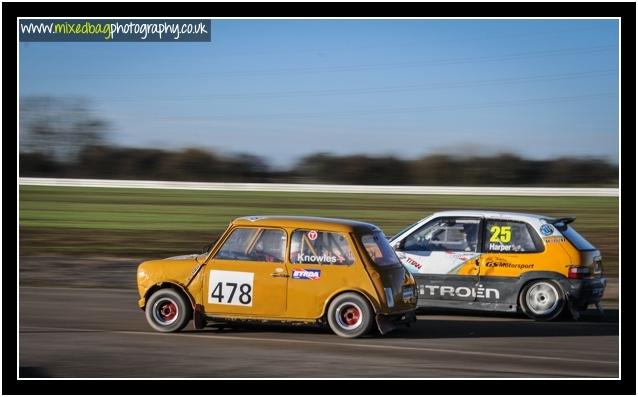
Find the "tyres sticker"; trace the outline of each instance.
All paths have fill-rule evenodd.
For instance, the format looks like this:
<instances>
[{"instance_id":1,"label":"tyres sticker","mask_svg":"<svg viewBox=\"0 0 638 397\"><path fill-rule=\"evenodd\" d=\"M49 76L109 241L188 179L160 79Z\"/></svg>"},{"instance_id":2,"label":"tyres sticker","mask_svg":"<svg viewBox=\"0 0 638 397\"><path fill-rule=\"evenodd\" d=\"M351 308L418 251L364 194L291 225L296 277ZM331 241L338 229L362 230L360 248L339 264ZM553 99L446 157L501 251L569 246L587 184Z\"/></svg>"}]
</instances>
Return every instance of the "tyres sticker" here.
<instances>
[{"instance_id":1,"label":"tyres sticker","mask_svg":"<svg viewBox=\"0 0 638 397\"><path fill-rule=\"evenodd\" d=\"M319 280L320 278L321 271L316 269L305 269L301 267L293 267L292 277L293 279L308 280Z\"/></svg>"},{"instance_id":2,"label":"tyres sticker","mask_svg":"<svg viewBox=\"0 0 638 397\"><path fill-rule=\"evenodd\" d=\"M213 304L233 305L242 306L252 306L253 298L253 287L254 273L230 271L212 270L209 278L208 303Z\"/></svg>"}]
</instances>

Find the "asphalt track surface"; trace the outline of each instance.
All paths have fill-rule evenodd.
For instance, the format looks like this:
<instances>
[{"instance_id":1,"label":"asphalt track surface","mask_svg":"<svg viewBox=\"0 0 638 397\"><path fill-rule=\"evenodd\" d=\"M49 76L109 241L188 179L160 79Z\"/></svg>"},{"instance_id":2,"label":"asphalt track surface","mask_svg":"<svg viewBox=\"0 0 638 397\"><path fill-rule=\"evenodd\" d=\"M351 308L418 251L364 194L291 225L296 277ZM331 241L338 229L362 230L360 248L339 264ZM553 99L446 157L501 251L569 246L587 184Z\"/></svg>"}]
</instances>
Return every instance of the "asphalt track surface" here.
<instances>
[{"instance_id":1,"label":"asphalt track surface","mask_svg":"<svg viewBox=\"0 0 638 397\"><path fill-rule=\"evenodd\" d=\"M136 305L136 291L111 289L21 287L19 293L19 370L21 378L353 378L577 378L581 377L614 378L619 376L618 309L607 309L603 316L589 312L581 321L535 322L519 316L436 313L425 313L409 328L404 327L384 336L375 335L354 340L340 338L325 328L270 326L253 326L236 329L212 329L196 330L190 325L179 334L163 334L155 332L147 325L144 314Z\"/></svg>"}]
</instances>

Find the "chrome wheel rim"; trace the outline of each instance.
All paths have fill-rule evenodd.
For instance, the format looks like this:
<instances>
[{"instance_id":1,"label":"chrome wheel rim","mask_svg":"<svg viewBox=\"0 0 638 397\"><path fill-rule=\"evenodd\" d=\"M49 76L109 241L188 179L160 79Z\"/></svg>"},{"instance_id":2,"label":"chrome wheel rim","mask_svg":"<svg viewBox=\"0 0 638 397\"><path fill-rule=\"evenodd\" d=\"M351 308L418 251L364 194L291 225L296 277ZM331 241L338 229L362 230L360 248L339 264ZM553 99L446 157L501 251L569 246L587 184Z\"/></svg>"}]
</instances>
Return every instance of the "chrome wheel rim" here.
<instances>
[{"instance_id":1,"label":"chrome wheel rim","mask_svg":"<svg viewBox=\"0 0 638 397\"><path fill-rule=\"evenodd\" d=\"M528 307L531 312L537 315L546 315L551 313L559 306L559 293L555 287L551 284L546 282L539 282L529 288L526 294L526 302Z\"/></svg>"},{"instance_id":2,"label":"chrome wheel rim","mask_svg":"<svg viewBox=\"0 0 638 397\"><path fill-rule=\"evenodd\" d=\"M166 326L170 325L176 321L177 321L179 312L177 303L173 299L167 298L162 298L153 304L152 312L154 320L159 324Z\"/></svg>"},{"instance_id":3,"label":"chrome wheel rim","mask_svg":"<svg viewBox=\"0 0 638 397\"><path fill-rule=\"evenodd\" d=\"M361 308L357 304L350 302L340 304L335 311L335 319L337 323L342 329L347 330L351 330L355 329L360 326L363 321L363 316Z\"/></svg>"}]
</instances>

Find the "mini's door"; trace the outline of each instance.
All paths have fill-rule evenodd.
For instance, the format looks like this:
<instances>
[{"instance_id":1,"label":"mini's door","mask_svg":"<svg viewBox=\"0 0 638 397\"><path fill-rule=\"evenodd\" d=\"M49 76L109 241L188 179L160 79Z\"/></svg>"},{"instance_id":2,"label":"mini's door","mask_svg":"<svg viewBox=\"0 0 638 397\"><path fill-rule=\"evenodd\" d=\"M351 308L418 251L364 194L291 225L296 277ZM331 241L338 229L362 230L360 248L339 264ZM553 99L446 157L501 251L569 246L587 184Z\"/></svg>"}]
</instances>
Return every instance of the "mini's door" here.
<instances>
[{"instance_id":1,"label":"mini's door","mask_svg":"<svg viewBox=\"0 0 638 397\"><path fill-rule=\"evenodd\" d=\"M362 280L362 265L358 257L354 255L355 249L350 235L346 233L307 229L297 229L292 232L289 256L290 277L288 281L288 315L292 318L310 319L320 317L325 303L334 292L346 286L358 287Z\"/></svg>"},{"instance_id":2,"label":"mini's door","mask_svg":"<svg viewBox=\"0 0 638 397\"><path fill-rule=\"evenodd\" d=\"M289 274L285 261L286 233L283 229L251 227L243 227L234 229L211 260L206 264L203 289L203 299L206 315L219 315L236 314L249 316L253 315L279 317L285 315L286 307L287 286Z\"/></svg>"}]
</instances>

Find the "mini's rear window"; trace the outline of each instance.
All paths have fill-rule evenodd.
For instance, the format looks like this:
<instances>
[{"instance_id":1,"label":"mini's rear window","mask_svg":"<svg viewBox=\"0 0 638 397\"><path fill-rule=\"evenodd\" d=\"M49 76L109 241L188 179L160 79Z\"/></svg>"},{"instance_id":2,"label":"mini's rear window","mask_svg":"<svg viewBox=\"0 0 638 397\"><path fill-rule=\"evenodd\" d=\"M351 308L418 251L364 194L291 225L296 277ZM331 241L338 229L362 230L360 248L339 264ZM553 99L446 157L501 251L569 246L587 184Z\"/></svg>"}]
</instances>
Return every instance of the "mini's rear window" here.
<instances>
[{"instance_id":1,"label":"mini's rear window","mask_svg":"<svg viewBox=\"0 0 638 397\"><path fill-rule=\"evenodd\" d=\"M360 237L361 241L365 248L369 256L377 266L393 266L401 263L395 252L390 245L383 234L378 231L376 231L371 234L367 234Z\"/></svg>"}]
</instances>

